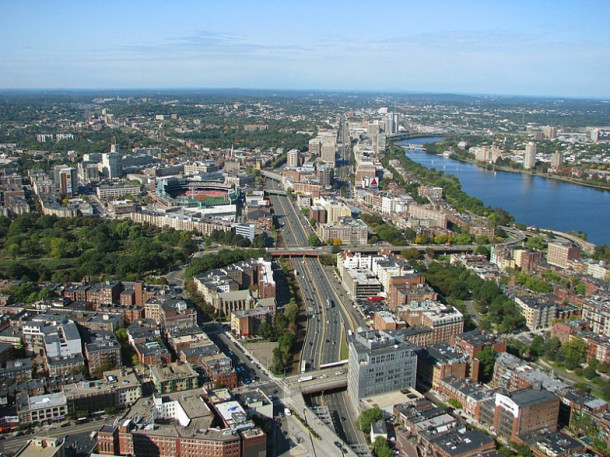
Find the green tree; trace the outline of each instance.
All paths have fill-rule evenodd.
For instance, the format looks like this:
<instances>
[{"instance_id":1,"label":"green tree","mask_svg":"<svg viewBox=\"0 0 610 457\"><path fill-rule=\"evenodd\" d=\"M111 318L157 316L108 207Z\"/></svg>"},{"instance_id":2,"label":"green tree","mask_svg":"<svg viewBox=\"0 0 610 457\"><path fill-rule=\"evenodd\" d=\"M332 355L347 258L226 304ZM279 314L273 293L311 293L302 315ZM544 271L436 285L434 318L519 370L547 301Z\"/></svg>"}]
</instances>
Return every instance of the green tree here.
<instances>
[{"instance_id":1,"label":"green tree","mask_svg":"<svg viewBox=\"0 0 610 457\"><path fill-rule=\"evenodd\" d=\"M420 253L417 249L413 248L409 248L409 249L402 251L401 252L401 256L406 260L418 260L420 257Z\"/></svg>"},{"instance_id":2,"label":"green tree","mask_svg":"<svg viewBox=\"0 0 610 457\"><path fill-rule=\"evenodd\" d=\"M296 323L298 312L298 305L293 301L292 301L284 307L284 314L290 323Z\"/></svg>"},{"instance_id":3,"label":"green tree","mask_svg":"<svg viewBox=\"0 0 610 457\"><path fill-rule=\"evenodd\" d=\"M531 358L536 359L540 357L543 354L545 341L543 337L539 335L536 335L533 339L529 349L529 354Z\"/></svg>"},{"instance_id":4,"label":"green tree","mask_svg":"<svg viewBox=\"0 0 610 457\"><path fill-rule=\"evenodd\" d=\"M311 246L321 246L322 244L321 240L320 240L316 234L310 234L308 238L308 244Z\"/></svg>"},{"instance_id":5,"label":"green tree","mask_svg":"<svg viewBox=\"0 0 610 457\"><path fill-rule=\"evenodd\" d=\"M63 238L52 238L50 241L50 248L49 253L53 258L58 259L62 258L66 255L67 241Z\"/></svg>"},{"instance_id":6,"label":"green tree","mask_svg":"<svg viewBox=\"0 0 610 457\"><path fill-rule=\"evenodd\" d=\"M480 363L479 380L486 383L492 380L495 363L495 352L491 346L487 346L478 353L476 357Z\"/></svg>"},{"instance_id":7,"label":"green tree","mask_svg":"<svg viewBox=\"0 0 610 457\"><path fill-rule=\"evenodd\" d=\"M373 452L376 457L390 457L393 455L388 443L386 439L382 437L377 437L373 445Z\"/></svg>"},{"instance_id":8,"label":"green tree","mask_svg":"<svg viewBox=\"0 0 610 457\"><path fill-rule=\"evenodd\" d=\"M533 455L532 451L530 447L527 443L519 444L517 444L513 442L511 442L511 447L512 447L516 450L517 454L518 457L533 457Z\"/></svg>"},{"instance_id":9,"label":"green tree","mask_svg":"<svg viewBox=\"0 0 610 457\"><path fill-rule=\"evenodd\" d=\"M358 418L356 422L356 426L365 433L370 433L371 428L371 424L383 418L383 414L379 407L376 407L363 411Z\"/></svg>"},{"instance_id":10,"label":"green tree","mask_svg":"<svg viewBox=\"0 0 610 457\"><path fill-rule=\"evenodd\" d=\"M463 232L464 233L459 233L454 240L455 244L460 245L467 245L472 243L472 237L470 234Z\"/></svg>"},{"instance_id":11,"label":"green tree","mask_svg":"<svg viewBox=\"0 0 610 457\"><path fill-rule=\"evenodd\" d=\"M561 347L561 341L557 337L553 337L548 340L545 345L543 351L544 356L548 359L552 361L557 360Z\"/></svg>"},{"instance_id":12,"label":"green tree","mask_svg":"<svg viewBox=\"0 0 610 457\"><path fill-rule=\"evenodd\" d=\"M568 342L567 342L561 346L561 352L566 368L570 369L574 369L579 367L586 362L586 352L588 347L586 342L580 338L576 338Z\"/></svg>"},{"instance_id":13,"label":"green tree","mask_svg":"<svg viewBox=\"0 0 610 457\"><path fill-rule=\"evenodd\" d=\"M538 250L542 250L546 248L546 244L544 240L541 236L537 235L532 237L531 237L527 239L526 245L528 248Z\"/></svg>"}]
</instances>

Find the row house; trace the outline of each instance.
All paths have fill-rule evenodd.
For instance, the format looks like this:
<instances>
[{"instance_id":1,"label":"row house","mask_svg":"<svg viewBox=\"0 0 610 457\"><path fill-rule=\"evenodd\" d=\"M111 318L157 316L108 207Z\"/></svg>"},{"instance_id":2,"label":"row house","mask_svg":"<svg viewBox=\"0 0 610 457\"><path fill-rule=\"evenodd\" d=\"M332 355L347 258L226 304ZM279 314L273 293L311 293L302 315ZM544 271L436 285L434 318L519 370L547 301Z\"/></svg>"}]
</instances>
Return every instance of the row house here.
<instances>
[{"instance_id":1,"label":"row house","mask_svg":"<svg viewBox=\"0 0 610 457\"><path fill-rule=\"evenodd\" d=\"M498 388L494 389L484 384L480 384L468 378L457 378L454 376L449 376L440 380L437 391L447 399L454 399L460 403L463 411L476 422L480 422L481 408L482 403L491 398L495 398L495 393L502 390Z\"/></svg>"},{"instance_id":2,"label":"row house","mask_svg":"<svg viewBox=\"0 0 610 457\"><path fill-rule=\"evenodd\" d=\"M515 391L540 386L548 391L555 392L569 386L538 368L534 367L521 359L509 353L503 352L497 355L494 367L493 377L490 383L491 387L502 387L510 391Z\"/></svg>"},{"instance_id":3,"label":"row house","mask_svg":"<svg viewBox=\"0 0 610 457\"><path fill-rule=\"evenodd\" d=\"M184 329L186 330L174 331L168 336L168 342L174 350L179 360L183 363L189 363L194 366L201 367L205 357L220 353L219 349L202 330L198 331L194 329Z\"/></svg>"},{"instance_id":4,"label":"row house","mask_svg":"<svg viewBox=\"0 0 610 457\"><path fill-rule=\"evenodd\" d=\"M606 336L610 336L610 299L606 296L592 296L594 297L589 297L584 300L582 311L582 317L592 332Z\"/></svg>"},{"instance_id":5,"label":"row house","mask_svg":"<svg viewBox=\"0 0 610 457\"><path fill-rule=\"evenodd\" d=\"M69 317L76 323L79 328L88 330L94 332L100 331L113 333L120 328L124 327L125 323L124 316L121 312L108 312L86 311L76 311L70 313Z\"/></svg>"},{"instance_id":6,"label":"row house","mask_svg":"<svg viewBox=\"0 0 610 457\"><path fill-rule=\"evenodd\" d=\"M205 357L202 361L203 368L206 374L211 380L212 386L219 385L231 388L237 388L237 374L233 366L232 361L230 358L221 353Z\"/></svg>"},{"instance_id":7,"label":"row house","mask_svg":"<svg viewBox=\"0 0 610 457\"><path fill-rule=\"evenodd\" d=\"M140 319L133 322L127 329L127 335L129 344L132 346L154 340L160 338L161 334L156 322L150 319Z\"/></svg>"},{"instance_id":8,"label":"row house","mask_svg":"<svg viewBox=\"0 0 610 457\"><path fill-rule=\"evenodd\" d=\"M131 323L145 316L143 307L112 304L97 304L94 309L99 313L110 314L120 314L125 324L129 325Z\"/></svg>"},{"instance_id":9,"label":"row house","mask_svg":"<svg viewBox=\"0 0 610 457\"><path fill-rule=\"evenodd\" d=\"M136 343L134 346L135 351L139 361L145 365L165 365L171 363L172 359L171 354L168 349L162 341L157 340L141 343Z\"/></svg>"}]
</instances>

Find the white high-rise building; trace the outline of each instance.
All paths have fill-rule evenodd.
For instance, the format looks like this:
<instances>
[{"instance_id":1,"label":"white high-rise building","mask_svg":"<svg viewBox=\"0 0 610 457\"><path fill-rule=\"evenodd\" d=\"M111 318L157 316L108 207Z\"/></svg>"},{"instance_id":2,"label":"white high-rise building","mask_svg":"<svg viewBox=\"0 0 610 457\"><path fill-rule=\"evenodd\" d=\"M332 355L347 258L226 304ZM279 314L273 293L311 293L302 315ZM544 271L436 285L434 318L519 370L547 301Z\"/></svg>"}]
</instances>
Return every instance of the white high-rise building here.
<instances>
[{"instance_id":1,"label":"white high-rise building","mask_svg":"<svg viewBox=\"0 0 610 457\"><path fill-rule=\"evenodd\" d=\"M536 161L536 156L537 150L535 142L528 142L526 146L523 165L524 169L531 169L535 167Z\"/></svg>"},{"instance_id":2,"label":"white high-rise building","mask_svg":"<svg viewBox=\"0 0 610 457\"><path fill-rule=\"evenodd\" d=\"M102 153L102 161L100 165L100 172L103 176L111 179L121 177L121 155L118 147L116 144L112 144L110 153Z\"/></svg>"}]
</instances>

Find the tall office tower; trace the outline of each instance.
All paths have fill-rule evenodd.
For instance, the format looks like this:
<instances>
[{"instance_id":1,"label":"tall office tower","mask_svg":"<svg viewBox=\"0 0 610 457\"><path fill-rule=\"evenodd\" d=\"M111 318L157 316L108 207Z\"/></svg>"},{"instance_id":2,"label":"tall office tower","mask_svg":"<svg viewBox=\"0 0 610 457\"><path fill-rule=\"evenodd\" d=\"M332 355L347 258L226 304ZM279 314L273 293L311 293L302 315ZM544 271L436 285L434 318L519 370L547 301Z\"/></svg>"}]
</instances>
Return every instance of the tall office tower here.
<instances>
[{"instance_id":1,"label":"tall office tower","mask_svg":"<svg viewBox=\"0 0 610 457\"><path fill-rule=\"evenodd\" d=\"M72 195L76 192L77 186L77 172L75 168L69 167L64 167L59 172L59 186L60 192L65 194Z\"/></svg>"},{"instance_id":2,"label":"tall office tower","mask_svg":"<svg viewBox=\"0 0 610 457\"><path fill-rule=\"evenodd\" d=\"M535 167L536 161L536 153L537 151L535 142L529 142L526 146L524 158L524 163L523 165L524 169L531 169Z\"/></svg>"},{"instance_id":3,"label":"tall office tower","mask_svg":"<svg viewBox=\"0 0 610 457\"><path fill-rule=\"evenodd\" d=\"M399 115L400 114L396 113L391 112L393 113L388 113L388 114L385 120L385 133L388 134L394 134L398 133Z\"/></svg>"},{"instance_id":4,"label":"tall office tower","mask_svg":"<svg viewBox=\"0 0 610 457\"><path fill-rule=\"evenodd\" d=\"M560 167L563 163L563 155L561 151L557 151L552 154L551 159L551 166L555 168L556 168Z\"/></svg>"},{"instance_id":5,"label":"tall office tower","mask_svg":"<svg viewBox=\"0 0 610 457\"><path fill-rule=\"evenodd\" d=\"M287 152L287 168L298 168L300 165L300 157L299 152L297 149L293 149Z\"/></svg>"},{"instance_id":6,"label":"tall office tower","mask_svg":"<svg viewBox=\"0 0 610 457\"><path fill-rule=\"evenodd\" d=\"M328 140L322 142L321 151L321 160L329 165L333 167L335 166L336 152L336 142Z\"/></svg>"}]
</instances>

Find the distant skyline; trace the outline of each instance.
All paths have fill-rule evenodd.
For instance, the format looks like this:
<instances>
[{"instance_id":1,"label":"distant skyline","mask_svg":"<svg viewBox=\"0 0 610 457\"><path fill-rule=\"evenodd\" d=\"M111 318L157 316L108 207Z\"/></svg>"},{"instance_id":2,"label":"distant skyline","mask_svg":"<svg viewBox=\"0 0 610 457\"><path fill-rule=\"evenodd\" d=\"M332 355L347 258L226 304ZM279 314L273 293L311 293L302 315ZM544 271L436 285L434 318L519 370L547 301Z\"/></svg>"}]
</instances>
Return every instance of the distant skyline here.
<instances>
[{"instance_id":1,"label":"distant skyline","mask_svg":"<svg viewBox=\"0 0 610 457\"><path fill-rule=\"evenodd\" d=\"M609 0L561 1L514 0L412 1L318 1L296 2L276 0L207 2L203 1L42 1L4 2L0 19L0 89L150 89L225 88L299 90L416 92L610 98L610 27L606 24L610 13Z\"/></svg>"}]
</instances>

